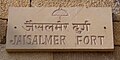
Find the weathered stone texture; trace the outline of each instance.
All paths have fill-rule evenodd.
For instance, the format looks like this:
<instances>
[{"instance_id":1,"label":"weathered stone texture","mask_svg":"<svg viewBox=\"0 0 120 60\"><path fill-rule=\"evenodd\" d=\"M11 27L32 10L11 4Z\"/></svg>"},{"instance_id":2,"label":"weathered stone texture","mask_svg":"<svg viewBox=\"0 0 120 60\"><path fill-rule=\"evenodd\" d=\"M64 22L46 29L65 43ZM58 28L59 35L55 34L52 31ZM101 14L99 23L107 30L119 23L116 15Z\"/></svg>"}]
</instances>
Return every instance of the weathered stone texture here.
<instances>
[{"instance_id":1,"label":"weathered stone texture","mask_svg":"<svg viewBox=\"0 0 120 60\"><path fill-rule=\"evenodd\" d=\"M114 2L113 9L113 13L116 14L120 14L120 0L115 0Z\"/></svg>"},{"instance_id":2,"label":"weathered stone texture","mask_svg":"<svg viewBox=\"0 0 120 60\"><path fill-rule=\"evenodd\" d=\"M113 17L114 21L119 21L120 23L120 0L115 0L113 8L113 13L114 13Z\"/></svg>"},{"instance_id":3,"label":"weathered stone texture","mask_svg":"<svg viewBox=\"0 0 120 60\"><path fill-rule=\"evenodd\" d=\"M6 35L6 31L7 21L5 20L0 19L0 44L4 44L6 41L5 42Z\"/></svg>"},{"instance_id":4,"label":"weathered stone texture","mask_svg":"<svg viewBox=\"0 0 120 60\"><path fill-rule=\"evenodd\" d=\"M112 12L115 13L115 20L118 21L113 23L114 25L113 29L114 31L114 35L115 45L119 45L117 46L115 46L115 50L112 52L71 52L61 53L63 52L59 53L7 53L7 51L5 49L5 44L0 44L0 55L0 60L120 60L120 33L120 12L119 5L118 3L118 7ZM102 6L104 7L108 6L112 6L114 10L115 3L114 2L113 4L114 0L31 0L33 2L31 2L32 7L51 7L55 6L56 7L60 6L60 4L65 7L71 7L80 6L84 7L82 6L89 7L91 6L96 7ZM0 0L0 18L7 18L8 14L8 7L29 7L30 5L30 0L4 0ZM6 19L5 21L1 20L0 21L0 43L1 43L2 40L6 33L5 34L6 26ZM91 2L84 2L86 1L93 1ZM103 2L99 3L101 2L99 1L105 1ZM83 2L80 1L85 1ZM64 2L65 1L67 2ZM96 1L98 2L95 2Z\"/></svg>"},{"instance_id":5,"label":"weathered stone texture","mask_svg":"<svg viewBox=\"0 0 120 60\"><path fill-rule=\"evenodd\" d=\"M120 22L114 22L113 24L114 36L115 45L120 45Z\"/></svg>"},{"instance_id":6,"label":"weathered stone texture","mask_svg":"<svg viewBox=\"0 0 120 60\"><path fill-rule=\"evenodd\" d=\"M5 45L1 44L0 45L0 60L53 60L53 54L51 53L44 52L43 54L42 52L36 53L8 53L5 48Z\"/></svg>"},{"instance_id":7,"label":"weathered stone texture","mask_svg":"<svg viewBox=\"0 0 120 60\"><path fill-rule=\"evenodd\" d=\"M48 52L41 53L43 52L39 53L41 52L37 53L8 53L5 49L5 45L4 44L0 44L0 60L120 60L120 56L119 58L120 52L120 47L118 46L116 46L114 51L112 52L61 52L47 53Z\"/></svg>"},{"instance_id":8,"label":"weathered stone texture","mask_svg":"<svg viewBox=\"0 0 120 60\"><path fill-rule=\"evenodd\" d=\"M55 53L53 54L54 58L53 60L115 60L114 56L114 52L71 52L67 53ZM120 60L118 59L116 58L116 60ZM118 55L119 55L119 54L118 53Z\"/></svg>"},{"instance_id":9,"label":"weathered stone texture","mask_svg":"<svg viewBox=\"0 0 120 60\"><path fill-rule=\"evenodd\" d=\"M120 47L119 46L115 46L115 50L112 52L71 52L67 53L69 52L63 53L55 53L53 54L54 58L53 60L120 60Z\"/></svg>"},{"instance_id":10,"label":"weathered stone texture","mask_svg":"<svg viewBox=\"0 0 120 60\"><path fill-rule=\"evenodd\" d=\"M32 4L30 4L34 7L57 7L61 5L63 7L110 7L114 5L113 1L114 3L114 0L32 0Z\"/></svg>"},{"instance_id":11,"label":"weathered stone texture","mask_svg":"<svg viewBox=\"0 0 120 60\"><path fill-rule=\"evenodd\" d=\"M112 7L112 11L114 15L114 17L113 15L114 21L119 21L120 21L119 18L120 20L120 17L117 16L120 16L120 1L118 0L32 0L31 2L31 6L34 7L60 7L58 6L67 7L88 7L86 8L91 7Z\"/></svg>"},{"instance_id":12,"label":"weathered stone texture","mask_svg":"<svg viewBox=\"0 0 120 60\"><path fill-rule=\"evenodd\" d=\"M116 46L114 53L114 60L120 60L120 46Z\"/></svg>"},{"instance_id":13,"label":"weathered stone texture","mask_svg":"<svg viewBox=\"0 0 120 60\"><path fill-rule=\"evenodd\" d=\"M0 14L0 18L6 18L7 20L8 16L8 8L11 7L29 7L30 5L30 0L0 0L0 9L1 13Z\"/></svg>"}]
</instances>

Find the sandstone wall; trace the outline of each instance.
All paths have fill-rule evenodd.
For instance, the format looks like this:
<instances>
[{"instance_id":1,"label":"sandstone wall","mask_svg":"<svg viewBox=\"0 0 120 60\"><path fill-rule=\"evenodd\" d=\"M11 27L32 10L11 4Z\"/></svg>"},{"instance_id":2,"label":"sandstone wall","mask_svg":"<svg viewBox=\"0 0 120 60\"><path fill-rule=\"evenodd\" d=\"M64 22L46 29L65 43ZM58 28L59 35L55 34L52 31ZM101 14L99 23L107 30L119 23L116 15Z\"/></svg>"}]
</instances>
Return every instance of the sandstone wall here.
<instances>
[{"instance_id":1,"label":"sandstone wall","mask_svg":"<svg viewBox=\"0 0 120 60\"><path fill-rule=\"evenodd\" d=\"M120 4L120 0L0 0L0 60L120 60ZM58 7L60 4L63 7L87 7L85 8L94 7L112 7L113 9L113 24L114 36L114 40L115 50L112 52L46 52L30 53L7 53L7 51L5 49L6 41L6 37L5 39L6 35L7 26L8 16L8 8L11 7Z\"/></svg>"}]
</instances>

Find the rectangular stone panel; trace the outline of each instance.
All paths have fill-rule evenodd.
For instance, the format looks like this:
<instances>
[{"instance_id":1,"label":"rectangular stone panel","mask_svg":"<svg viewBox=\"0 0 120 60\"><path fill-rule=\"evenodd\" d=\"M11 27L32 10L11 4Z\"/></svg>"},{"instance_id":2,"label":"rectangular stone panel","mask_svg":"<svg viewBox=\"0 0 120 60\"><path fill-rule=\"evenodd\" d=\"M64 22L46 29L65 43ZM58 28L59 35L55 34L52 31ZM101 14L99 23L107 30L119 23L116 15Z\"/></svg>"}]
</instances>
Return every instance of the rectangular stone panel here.
<instances>
[{"instance_id":1,"label":"rectangular stone panel","mask_svg":"<svg viewBox=\"0 0 120 60\"><path fill-rule=\"evenodd\" d=\"M76 7L70 8L58 7L60 8L54 7L50 7L32 8L24 8L20 7L22 8L10 8L9 12L9 16L7 34L7 42L6 49L9 51L31 51L31 50L44 51L66 51L70 50L73 51L77 51L94 50L99 51L106 50L110 50L114 49L113 36L112 16L112 9L110 8L84 8Z\"/></svg>"}]
</instances>

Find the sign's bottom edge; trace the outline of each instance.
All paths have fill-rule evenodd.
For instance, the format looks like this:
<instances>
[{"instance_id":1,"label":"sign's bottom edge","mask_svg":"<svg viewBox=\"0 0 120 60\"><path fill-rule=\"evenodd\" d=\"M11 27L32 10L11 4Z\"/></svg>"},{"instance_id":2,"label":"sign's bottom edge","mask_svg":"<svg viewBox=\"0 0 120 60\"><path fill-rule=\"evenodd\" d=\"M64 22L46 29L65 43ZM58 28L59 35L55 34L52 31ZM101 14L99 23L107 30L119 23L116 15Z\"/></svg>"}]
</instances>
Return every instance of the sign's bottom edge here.
<instances>
[{"instance_id":1,"label":"sign's bottom edge","mask_svg":"<svg viewBox=\"0 0 120 60\"><path fill-rule=\"evenodd\" d=\"M7 52L113 52L115 50L113 49L6 49Z\"/></svg>"}]
</instances>

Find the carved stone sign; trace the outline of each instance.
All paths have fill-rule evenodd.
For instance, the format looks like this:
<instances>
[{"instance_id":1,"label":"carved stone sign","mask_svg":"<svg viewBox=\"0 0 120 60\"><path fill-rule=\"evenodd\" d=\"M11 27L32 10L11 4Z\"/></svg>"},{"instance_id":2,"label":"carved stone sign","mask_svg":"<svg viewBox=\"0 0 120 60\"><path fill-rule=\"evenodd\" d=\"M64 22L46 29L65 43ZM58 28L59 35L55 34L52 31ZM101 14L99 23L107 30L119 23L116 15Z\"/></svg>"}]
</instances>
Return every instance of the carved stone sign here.
<instances>
[{"instance_id":1,"label":"carved stone sign","mask_svg":"<svg viewBox=\"0 0 120 60\"><path fill-rule=\"evenodd\" d=\"M63 51L72 50L78 51L83 50L100 50L98 51L105 50L110 50L114 49L113 36L112 16L112 13L111 8L89 8L71 7L70 8L66 7L67 8L62 7L56 8L58 7L50 7L32 8L22 8L24 7L18 8L13 7L9 9L9 16L7 34L7 40L6 49L9 51L32 51L30 50L39 51L50 51L54 50L55 51L59 50Z\"/></svg>"}]
</instances>

